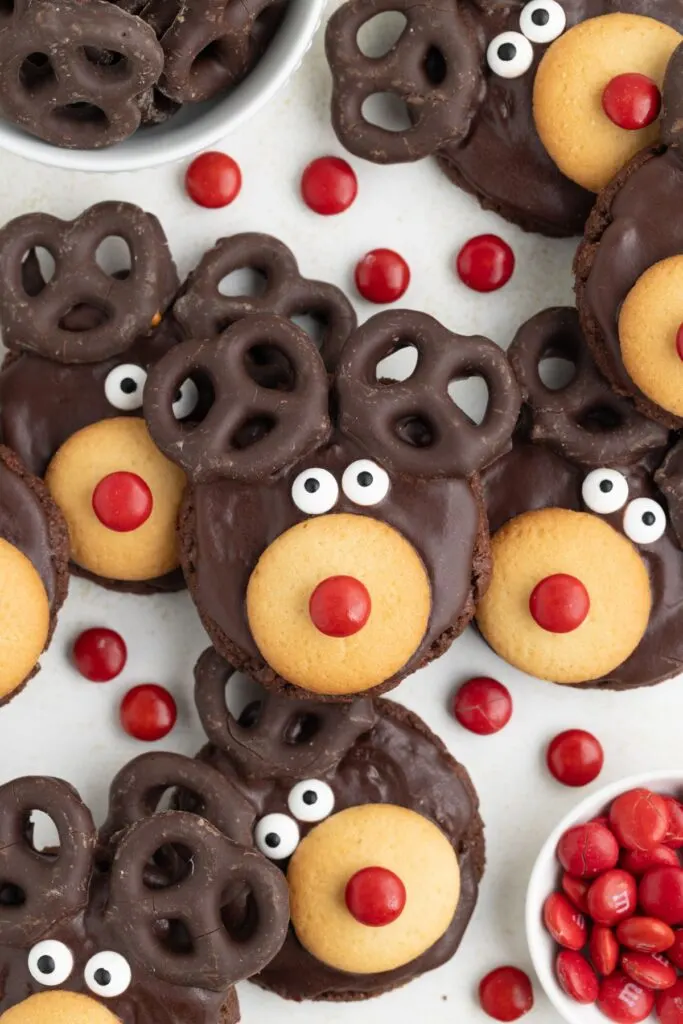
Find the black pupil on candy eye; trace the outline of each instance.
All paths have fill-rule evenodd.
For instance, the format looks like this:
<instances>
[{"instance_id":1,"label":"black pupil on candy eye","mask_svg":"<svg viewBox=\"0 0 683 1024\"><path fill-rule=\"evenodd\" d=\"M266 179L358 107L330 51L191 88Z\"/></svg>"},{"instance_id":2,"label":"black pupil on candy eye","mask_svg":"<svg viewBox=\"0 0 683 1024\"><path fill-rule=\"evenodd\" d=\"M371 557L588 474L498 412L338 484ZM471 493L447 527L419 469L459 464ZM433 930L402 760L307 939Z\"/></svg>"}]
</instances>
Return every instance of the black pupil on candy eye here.
<instances>
[{"instance_id":1,"label":"black pupil on candy eye","mask_svg":"<svg viewBox=\"0 0 683 1024\"><path fill-rule=\"evenodd\" d=\"M514 59L517 53L517 49L515 45L509 42L501 45L498 49L498 56L503 61L508 62Z\"/></svg>"},{"instance_id":2,"label":"black pupil on candy eye","mask_svg":"<svg viewBox=\"0 0 683 1024\"><path fill-rule=\"evenodd\" d=\"M321 485L319 480L312 478L308 478L304 484L304 488L308 494L315 494L319 490Z\"/></svg>"},{"instance_id":3,"label":"black pupil on candy eye","mask_svg":"<svg viewBox=\"0 0 683 1024\"><path fill-rule=\"evenodd\" d=\"M643 513L642 520L643 524L649 527L653 526L656 521L656 517L654 513L650 511Z\"/></svg>"},{"instance_id":4,"label":"black pupil on candy eye","mask_svg":"<svg viewBox=\"0 0 683 1024\"><path fill-rule=\"evenodd\" d=\"M357 481L361 487L366 488L372 485L373 481L373 475L368 471L364 471L358 474Z\"/></svg>"},{"instance_id":5,"label":"black pupil on candy eye","mask_svg":"<svg viewBox=\"0 0 683 1024\"><path fill-rule=\"evenodd\" d=\"M123 393L127 395L132 394L137 391L138 385L136 381L132 378L126 376L121 382L120 386Z\"/></svg>"},{"instance_id":6,"label":"black pupil on candy eye","mask_svg":"<svg viewBox=\"0 0 683 1024\"><path fill-rule=\"evenodd\" d=\"M275 849L280 846L281 840L280 836L275 833L268 833L265 838L266 847L267 846L271 849Z\"/></svg>"},{"instance_id":7,"label":"black pupil on candy eye","mask_svg":"<svg viewBox=\"0 0 683 1024\"><path fill-rule=\"evenodd\" d=\"M55 972L56 967L54 959L50 956L44 955L37 960L37 965L40 972L45 975L50 975Z\"/></svg>"},{"instance_id":8,"label":"black pupil on candy eye","mask_svg":"<svg viewBox=\"0 0 683 1024\"><path fill-rule=\"evenodd\" d=\"M600 488L601 492L606 494L610 493L613 489L614 483L610 480L604 480L600 482Z\"/></svg>"},{"instance_id":9,"label":"black pupil on candy eye","mask_svg":"<svg viewBox=\"0 0 683 1024\"><path fill-rule=\"evenodd\" d=\"M183 396L182 394L182 390L179 389L175 394L174 401L173 405L181 401Z\"/></svg>"},{"instance_id":10,"label":"black pupil on candy eye","mask_svg":"<svg viewBox=\"0 0 683 1024\"><path fill-rule=\"evenodd\" d=\"M543 26L547 25L550 19L550 15L548 11L540 8L532 13L531 19L534 24L538 26Z\"/></svg>"},{"instance_id":11,"label":"black pupil on candy eye","mask_svg":"<svg viewBox=\"0 0 683 1024\"><path fill-rule=\"evenodd\" d=\"M311 790L307 790L303 795L303 801L305 805L311 806L316 804L318 800L318 796L316 792Z\"/></svg>"},{"instance_id":12,"label":"black pupil on candy eye","mask_svg":"<svg viewBox=\"0 0 683 1024\"><path fill-rule=\"evenodd\" d=\"M109 985L111 981L111 976L110 972L103 968L99 968L94 975L94 979L98 985L103 987Z\"/></svg>"}]
</instances>

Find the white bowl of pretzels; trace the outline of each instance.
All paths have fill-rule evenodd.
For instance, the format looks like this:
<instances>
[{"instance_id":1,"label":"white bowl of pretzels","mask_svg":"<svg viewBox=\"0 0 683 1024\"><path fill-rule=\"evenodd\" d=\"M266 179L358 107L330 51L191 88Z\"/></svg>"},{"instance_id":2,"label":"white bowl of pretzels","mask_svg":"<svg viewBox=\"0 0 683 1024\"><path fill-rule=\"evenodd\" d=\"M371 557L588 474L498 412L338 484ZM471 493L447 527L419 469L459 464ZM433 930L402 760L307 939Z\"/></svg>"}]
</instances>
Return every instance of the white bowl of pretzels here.
<instances>
[{"instance_id":1,"label":"white bowl of pretzels","mask_svg":"<svg viewBox=\"0 0 683 1024\"><path fill-rule=\"evenodd\" d=\"M0 4L0 148L53 167L92 172L132 171L177 161L214 145L251 117L272 98L298 68L320 23L327 0L62 0L17 0L6 9Z\"/></svg>"}]
</instances>

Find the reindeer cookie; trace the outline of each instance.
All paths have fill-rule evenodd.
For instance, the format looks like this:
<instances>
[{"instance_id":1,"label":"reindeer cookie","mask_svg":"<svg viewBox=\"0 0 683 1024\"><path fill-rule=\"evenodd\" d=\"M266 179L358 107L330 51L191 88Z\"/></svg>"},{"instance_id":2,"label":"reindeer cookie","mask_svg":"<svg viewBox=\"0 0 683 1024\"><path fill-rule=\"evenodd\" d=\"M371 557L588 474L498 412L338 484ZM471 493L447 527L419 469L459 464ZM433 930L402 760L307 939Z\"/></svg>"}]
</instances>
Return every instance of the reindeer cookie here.
<instances>
[{"instance_id":1,"label":"reindeer cookie","mask_svg":"<svg viewBox=\"0 0 683 1024\"><path fill-rule=\"evenodd\" d=\"M397 987L446 962L455 954L474 909L485 860L483 825L478 813L478 800L468 775L418 717L388 700L363 698L337 705L311 700L294 702L273 693L264 694L236 719L226 707L226 686L234 672L212 649L201 656L196 669L196 704L210 743L199 755L238 788L251 806L251 826L256 847L281 869L289 887L292 925L282 950L255 980L262 986L290 999L354 1000L367 998Z\"/></svg>"},{"instance_id":2,"label":"reindeer cookie","mask_svg":"<svg viewBox=\"0 0 683 1024\"><path fill-rule=\"evenodd\" d=\"M145 413L151 433L164 454L188 473L191 483L180 521L181 557L189 588L210 637L221 653L267 686L301 696L306 692L337 699L391 689L411 672L444 652L469 621L489 575L488 538L476 474L507 446L519 407L519 394L504 354L490 340L455 336L427 315L402 311L377 315L349 338L331 377L308 335L281 317L251 316L234 325L215 342L199 340L176 346L152 371L145 392ZM491 396L482 424L476 425L449 399L449 382L474 375L485 378ZM181 423L173 417L172 404L180 382L190 379L213 402L205 417ZM417 349L418 363L413 375L404 382L377 381L377 367L386 356L408 345Z\"/></svg>"},{"instance_id":3,"label":"reindeer cookie","mask_svg":"<svg viewBox=\"0 0 683 1024\"><path fill-rule=\"evenodd\" d=\"M675 213L683 195L683 159L681 130L683 113L683 45L677 49L669 65L664 90L664 110L661 147L647 149L634 159L601 195L586 228L586 237L575 258L577 297L584 333L599 366L618 393L632 397L641 412L669 428L683 428L683 308L680 294L683 281L683 230Z\"/></svg>"},{"instance_id":4,"label":"reindeer cookie","mask_svg":"<svg viewBox=\"0 0 683 1024\"><path fill-rule=\"evenodd\" d=\"M526 229L550 235L582 234L594 196L635 153L658 138L659 94L667 62L681 38L683 13L677 0L553 0L445 0L436 4L416 4L408 0L350 0L333 15L327 31L327 52L334 79L333 124L342 143L355 154L380 163L402 162L436 154L443 170L455 184L477 197L481 204ZM358 31L378 14L390 11L404 16L406 24L398 40L381 57L366 57L358 44ZM391 93L406 104L412 127L394 132L369 121L363 107L370 96ZM635 74L646 96L645 113L630 111L628 86L620 76ZM602 107L606 89L614 100ZM630 119L622 116L625 102ZM638 117L647 122L637 128Z\"/></svg>"},{"instance_id":5,"label":"reindeer cookie","mask_svg":"<svg viewBox=\"0 0 683 1024\"><path fill-rule=\"evenodd\" d=\"M288 924L287 888L281 873L256 851L237 844L203 818L187 812L153 812L149 787L185 784L211 807L219 797L227 826L231 804L241 805L239 794L208 766L186 767L178 756L151 755L128 767L115 783L110 821L119 827L98 850L92 817L73 789L61 780L37 777L18 779L0 788L0 875L3 898L0 902L0 1020L5 1024L67 1021L71 1024L171 1024L236 1024L240 1017L234 983L262 969L281 947ZM59 851L36 851L29 816L36 809L48 814L59 834ZM122 820L119 786L123 777L128 784L127 810L136 799L142 815L134 822ZM254 912L248 919L242 912L245 899ZM190 852L193 870L188 874L184 857Z\"/></svg>"},{"instance_id":6,"label":"reindeer cookie","mask_svg":"<svg viewBox=\"0 0 683 1024\"><path fill-rule=\"evenodd\" d=\"M11 352L0 374L0 422L3 441L18 453L31 472L43 477L68 522L74 570L112 588L144 592L182 587L174 529L185 483L184 475L158 451L148 435L141 413L143 388L149 368L179 337L167 318L154 328L178 291L177 274L161 227L155 217L127 203L105 202L91 208L71 223L45 214L29 214L11 222L0 233L0 272L3 282L0 309L3 339ZM121 237L129 247L131 271L112 275L99 267L95 254L105 237ZM174 397L174 415L187 416L197 399L189 382ZM35 254L38 247L49 251L55 262L54 276L46 282Z\"/></svg>"},{"instance_id":7,"label":"reindeer cookie","mask_svg":"<svg viewBox=\"0 0 683 1024\"><path fill-rule=\"evenodd\" d=\"M672 452L662 466L668 441L667 430L640 415L629 400L616 396L595 368L573 309L550 309L523 325L508 354L527 400L511 452L494 463L483 479L492 532L493 578L476 616L482 635L505 660L527 673L556 682L623 689L658 683L683 670L683 639L678 618L683 592L683 551L666 506L680 514L680 462ZM554 391L540 377L542 362L555 356L569 361L576 367L573 381Z\"/></svg>"}]
</instances>

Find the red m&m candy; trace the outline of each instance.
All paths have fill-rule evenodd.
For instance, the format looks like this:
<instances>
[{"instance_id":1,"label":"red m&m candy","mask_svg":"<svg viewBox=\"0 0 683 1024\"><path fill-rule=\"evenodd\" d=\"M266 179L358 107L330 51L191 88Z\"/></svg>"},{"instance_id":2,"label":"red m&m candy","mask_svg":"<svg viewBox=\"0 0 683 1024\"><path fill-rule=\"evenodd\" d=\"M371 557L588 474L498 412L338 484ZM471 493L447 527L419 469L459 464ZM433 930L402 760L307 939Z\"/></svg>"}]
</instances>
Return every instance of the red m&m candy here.
<instances>
[{"instance_id":1,"label":"red m&m candy","mask_svg":"<svg viewBox=\"0 0 683 1024\"><path fill-rule=\"evenodd\" d=\"M144 684L135 687L126 694L121 704L120 715L122 726L129 735L141 741L152 742L164 738L174 727L177 716L176 704L170 693L162 687L155 684Z\"/></svg>"},{"instance_id":2,"label":"red m&m candy","mask_svg":"<svg viewBox=\"0 0 683 1024\"><path fill-rule=\"evenodd\" d=\"M583 730L573 729L557 735L549 745L547 753L547 765L552 775L561 783L567 786L576 787L587 785L596 779L602 770L604 762L604 754L602 746L595 736Z\"/></svg>"},{"instance_id":3,"label":"red m&m candy","mask_svg":"<svg viewBox=\"0 0 683 1024\"><path fill-rule=\"evenodd\" d=\"M484 234L471 239L461 249L456 260L457 273L464 284L471 289L483 293L488 293L502 288L511 279L515 266L515 258L511 247L499 237L491 234Z\"/></svg>"},{"instance_id":4,"label":"red m&m candy","mask_svg":"<svg viewBox=\"0 0 683 1024\"><path fill-rule=\"evenodd\" d=\"M612 804L609 813L610 825L622 846L635 850L647 850L663 842L668 829L669 819L666 805L662 797L647 789L639 788L627 792L616 798Z\"/></svg>"},{"instance_id":5,"label":"red m&m candy","mask_svg":"<svg viewBox=\"0 0 683 1024\"><path fill-rule=\"evenodd\" d=\"M390 870L380 867L368 867L354 874L347 884L345 892L345 902L350 913L358 922L369 927L381 927L392 923L398 919L404 910L407 896L405 887L401 879Z\"/></svg>"},{"instance_id":6,"label":"red m&m candy","mask_svg":"<svg viewBox=\"0 0 683 1024\"><path fill-rule=\"evenodd\" d=\"M392 250L384 249L376 249L366 254L357 265L355 273L356 286L361 296L368 301L377 304L387 304L395 302L403 297L409 286L411 277L410 268L402 256Z\"/></svg>"},{"instance_id":7,"label":"red m&m candy","mask_svg":"<svg viewBox=\"0 0 683 1024\"><path fill-rule=\"evenodd\" d=\"M578 952L563 950L558 955L556 961L556 971L559 983L566 994L576 1002L587 1005L593 1003L597 1000L599 989L598 979L595 972L584 957Z\"/></svg>"},{"instance_id":8,"label":"red m&m candy","mask_svg":"<svg viewBox=\"0 0 683 1024\"><path fill-rule=\"evenodd\" d=\"M242 186L241 170L235 160L221 152L207 152L197 157L188 168L185 181L187 193L194 202L206 208L222 208L232 203L238 196Z\"/></svg>"},{"instance_id":9,"label":"red m&m candy","mask_svg":"<svg viewBox=\"0 0 683 1024\"><path fill-rule=\"evenodd\" d=\"M122 471L110 474L102 479L94 489L92 497L93 511L103 526L114 532L127 533L140 528L151 516L153 509L153 499L151 490L145 481L137 474Z\"/></svg>"},{"instance_id":10,"label":"red m&m candy","mask_svg":"<svg viewBox=\"0 0 683 1024\"><path fill-rule=\"evenodd\" d=\"M322 157L311 162L304 171L301 184L302 197L309 208L323 216L337 215L347 210L355 201L358 191L358 181L354 171L347 161L337 157Z\"/></svg>"},{"instance_id":11,"label":"red m&m candy","mask_svg":"<svg viewBox=\"0 0 683 1024\"><path fill-rule=\"evenodd\" d=\"M657 84L647 76L637 73L625 73L617 76L610 81L603 92L602 104L605 112L612 122L623 129L633 131L645 128L656 120L661 110L662 96Z\"/></svg>"},{"instance_id":12,"label":"red m&m candy","mask_svg":"<svg viewBox=\"0 0 683 1024\"><path fill-rule=\"evenodd\" d=\"M527 975L517 967L505 966L492 971L482 979L479 988L480 1004L485 1013L494 1019L503 1022L515 1021L526 1014L533 1008L534 1002L532 985Z\"/></svg>"},{"instance_id":13,"label":"red m&m candy","mask_svg":"<svg viewBox=\"0 0 683 1024\"><path fill-rule=\"evenodd\" d=\"M512 698L507 688L495 680L483 676L468 681L461 686L453 699L453 712L459 723L477 735L492 735L504 728L510 720L513 709Z\"/></svg>"},{"instance_id":14,"label":"red m&m candy","mask_svg":"<svg viewBox=\"0 0 683 1024\"><path fill-rule=\"evenodd\" d=\"M107 682L119 675L125 666L127 658L127 650L125 642L117 632L103 627L89 629L80 634L74 643L72 655L75 665L84 677L94 682Z\"/></svg>"}]
</instances>

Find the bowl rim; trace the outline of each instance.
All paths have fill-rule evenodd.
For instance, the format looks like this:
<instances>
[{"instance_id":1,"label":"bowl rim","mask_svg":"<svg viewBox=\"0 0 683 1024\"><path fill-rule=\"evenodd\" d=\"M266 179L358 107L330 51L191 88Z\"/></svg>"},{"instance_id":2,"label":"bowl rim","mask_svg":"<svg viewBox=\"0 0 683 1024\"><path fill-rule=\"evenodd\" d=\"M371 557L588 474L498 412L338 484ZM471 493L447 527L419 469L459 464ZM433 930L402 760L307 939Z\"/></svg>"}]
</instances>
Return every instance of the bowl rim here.
<instances>
[{"instance_id":1,"label":"bowl rim","mask_svg":"<svg viewBox=\"0 0 683 1024\"><path fill-rule=\"evenodd\" d=\"M563 816L547 837L534 862L528 882L525 900L525 926L527 945L533 966L542 988L555 1010L570 1024L585 1024L585 1011L595 1008L571 1003L562 991L555 977L552 960L547 957L539 945L537 937L543 928L540 912L542 905L539 901L537 892L540 876L545 873L549 860L554 861L557 844L563 833L569 828L593 817L598 810L621 794L635 788L663 783L670 785L675 780L683 786L683 769L655 770L632 775L604 786L588 795ZM600 1015L600 1020L608 1020Z\"/></svg>"},{"instance_id":2,"label":"bowl rim","mask_svg":"<svg viewBox=\"0 0 683 1024\"><path fill-rule=\"evenodd\" d=\"M216 144L251 118L275 96L299 67L319 28L327 0L292 0L284 22L257 66L238 87L207 111L178 129L175 137L170 131L167 137L154 128L146 129L149 134L147 144L127 149L128 140L105 149L87 150L60 148L27 133L0 117L0 149L52 168L95 173L122 173L147 169L178 162Z\"/></svg>"}]
</instances>

